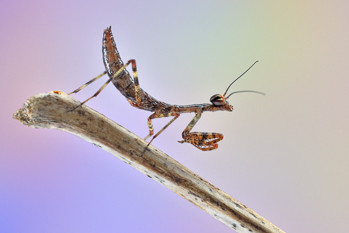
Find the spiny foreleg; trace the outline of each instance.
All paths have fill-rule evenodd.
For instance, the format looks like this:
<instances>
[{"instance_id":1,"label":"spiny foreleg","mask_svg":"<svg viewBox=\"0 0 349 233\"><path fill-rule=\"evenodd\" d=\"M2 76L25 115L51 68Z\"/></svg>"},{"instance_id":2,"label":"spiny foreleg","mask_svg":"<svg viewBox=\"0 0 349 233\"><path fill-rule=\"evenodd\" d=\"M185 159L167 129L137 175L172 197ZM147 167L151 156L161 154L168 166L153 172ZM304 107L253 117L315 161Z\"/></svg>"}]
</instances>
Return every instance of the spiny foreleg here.
<instances>
[{"instance_id":1,"label":"spiny foreleg","mask_svg":"<svg viewBox=\"0 0 349 233\"><path fill-rule=\"evenodd\" d=\"M223 139L223 135L219 133L199 132L190 132L200 118L202 113L202 110L196 112L196 115L188 125L184 131L183 130L182 136L184 140L178 142L183 143L185 142L193 145L199 149L205 151L213 150L218 148L218 146L217 142L218 142Z\"/></svg>"}]
</instances>

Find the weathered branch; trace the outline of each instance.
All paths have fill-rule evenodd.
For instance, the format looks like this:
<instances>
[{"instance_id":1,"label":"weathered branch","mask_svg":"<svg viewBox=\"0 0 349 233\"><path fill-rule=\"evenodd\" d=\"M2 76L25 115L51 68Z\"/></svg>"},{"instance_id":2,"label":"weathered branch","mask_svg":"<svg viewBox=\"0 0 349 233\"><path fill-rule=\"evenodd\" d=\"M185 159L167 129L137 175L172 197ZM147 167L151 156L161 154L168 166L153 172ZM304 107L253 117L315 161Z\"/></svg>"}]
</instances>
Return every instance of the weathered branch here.
<instances>
[{"instance_id":1,"label":"weathered branch","mask_svg":"<svg viewBox=\"0 0 349 233\"><path fill-rule=\"evenodd\" d=\"M86 106L82 106L71 112L68 111L80 103L62 92L53 92L51 93L39 94L28 99L22 107L12 116L24 124L32 127L41 128L53 128L58 129L72 133L102 148L143 173L196 205L229 227L234 229L238 232L284 232L271 223L247 207L203 179L178 162L151 145L142 156L142 154L147 143L142 139L116 123L97 112Z\"/></svg>"}]
</instances>

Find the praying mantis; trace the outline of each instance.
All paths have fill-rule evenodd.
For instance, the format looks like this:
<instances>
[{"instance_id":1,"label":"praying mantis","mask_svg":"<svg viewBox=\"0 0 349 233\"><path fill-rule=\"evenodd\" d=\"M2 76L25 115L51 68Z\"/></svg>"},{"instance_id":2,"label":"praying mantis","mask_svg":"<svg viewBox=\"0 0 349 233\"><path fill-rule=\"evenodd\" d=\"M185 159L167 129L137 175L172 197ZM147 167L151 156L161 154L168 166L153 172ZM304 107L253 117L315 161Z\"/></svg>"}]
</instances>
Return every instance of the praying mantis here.
<instances>
[{"instance_id":1,"label":"praying mantis","mask_svg":"<svg viewBox=\"0 0 349 233\"><path fill-rule=\"evenodd\" d=\"M91 99L96 97L111 81L114 85L133 107L153 112L148 118L148 122L149 134L143 139L147 140L151 135L152 137L147 146L157 137L183 113L195 113L194 117L189 123L182 133L182 140L178 143L189 143L203 151L210 151L218 148L218 142L223 139L223 134L212 132L193 132L191 131L201 117L203 112L208 111L214 112L217 111L233 111L233 106L228 103L227 99L233 94L245 92L250 92L264 95L264 93L258 91L248 90L235 91L227 95L227 93L232 84L236 82L240 78L259 61L254 62L250 67L231 83L223 94L215 94L210 99L210 103L183 105L172 105L156 99L140 88L137 71L136 61L132 59L128 61L124 64L117 49L110 26L103 32L103 44L102 48L105 71L99 75L68 94L76 93L106 74L110 77L99 90L92 96L84 101L79 105L72 109L72 111L81 106ZM154 132L152 120L158 118L164 117L173 117L163 128L154 135ZM126 69L131 63L133 78Z\"/></svg>"}]
</instances>

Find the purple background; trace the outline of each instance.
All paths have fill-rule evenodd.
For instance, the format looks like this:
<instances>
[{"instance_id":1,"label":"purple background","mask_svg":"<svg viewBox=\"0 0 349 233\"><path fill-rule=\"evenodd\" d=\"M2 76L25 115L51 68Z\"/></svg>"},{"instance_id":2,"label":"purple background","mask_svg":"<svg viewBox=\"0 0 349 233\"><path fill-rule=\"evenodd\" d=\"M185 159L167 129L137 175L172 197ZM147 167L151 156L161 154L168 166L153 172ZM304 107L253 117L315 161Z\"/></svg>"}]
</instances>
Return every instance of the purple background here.
<instances>
[{"instance_id":1,"label":"purple background","mask_svg":"<svg viewBox=\"0 0 349 233\"><path fill-rule=\"evenodd\" d=\"M137 61L141 87L157 98L169 103L186 104L207 102L211 95L223 92L228 84L256 60L261 60L246 76L233 86L232 90L252 89L267 92L265 97L252 94L235 95L229 99L235 108L234 112L205 113L194 130L222 132L226 138L219 144L219 149L211 152L202 152L188 144L178 144L182 131L194 115L183 115L160 136L153 144L192 170L263 216L287 232L344 232L348 221L349 153L349 99L348 62L349 58L348 1L295 1L289 2L269 1L103 1L18 1L0 0L0 49L1 93L0 220L0 232L8 233L77 232L231 232L230 229L190 203L104 151L70 134L55 130L29 128L12 119L12 114L32 95L53 90L71 91L103 71L101 44L103 30L111 24L123 61L134 57ZM97 98L87 104L143 138L147 133L146 117L151 113L132 108L112 85ZM79 101L88 98L103 84L105 78L75 96ZM154 120L156 131L170 119Z\"/></svg>"}]
</instances>

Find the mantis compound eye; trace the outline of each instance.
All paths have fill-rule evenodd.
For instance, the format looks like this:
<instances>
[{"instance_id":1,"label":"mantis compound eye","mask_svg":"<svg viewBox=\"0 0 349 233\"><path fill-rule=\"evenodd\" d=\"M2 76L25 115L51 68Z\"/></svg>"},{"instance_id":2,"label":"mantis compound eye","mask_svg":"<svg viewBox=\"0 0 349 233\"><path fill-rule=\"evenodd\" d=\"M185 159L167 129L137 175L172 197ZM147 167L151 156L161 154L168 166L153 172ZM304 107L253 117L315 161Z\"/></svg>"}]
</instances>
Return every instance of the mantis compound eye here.
<instances>
[{"instance_id":1,"label":"mantis compound eye","mask_svg":"<svg viewBox=\"0 0 349 233\"><path fill-rule=\"evenodd\" d=\"M219 94L217 94L213 95L210 99L210 101L213 105L217 106L221 106L225 104L225 97L223 95Z\"/></svg>"}]
</instances>

